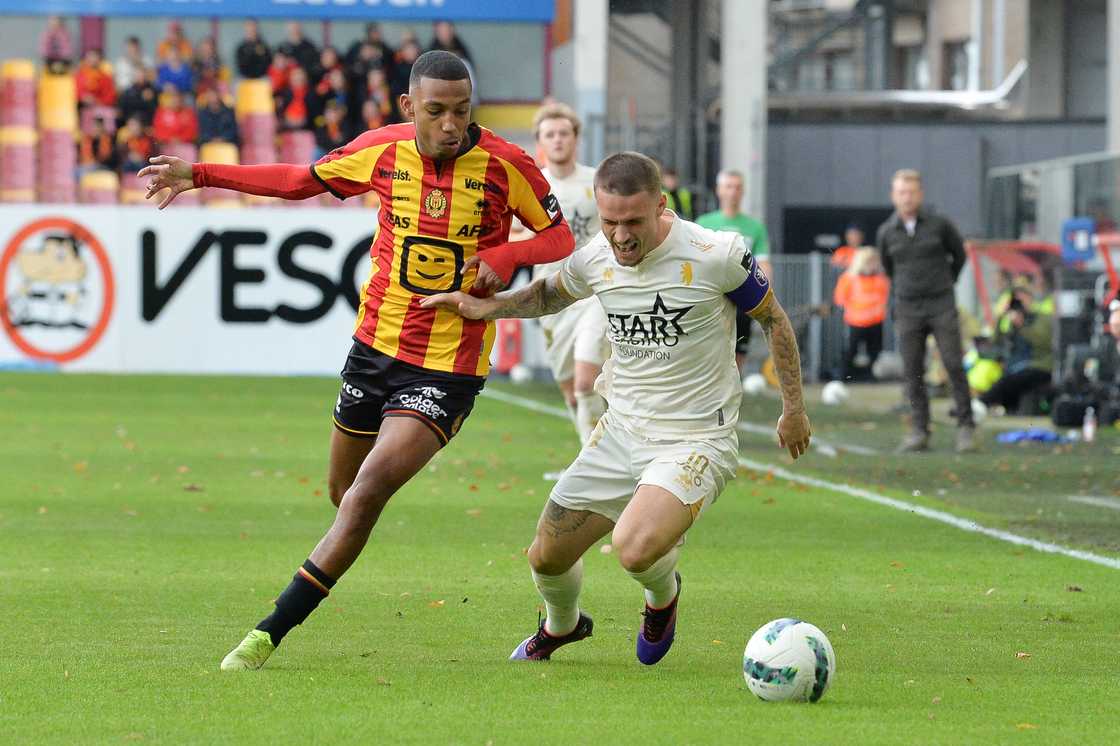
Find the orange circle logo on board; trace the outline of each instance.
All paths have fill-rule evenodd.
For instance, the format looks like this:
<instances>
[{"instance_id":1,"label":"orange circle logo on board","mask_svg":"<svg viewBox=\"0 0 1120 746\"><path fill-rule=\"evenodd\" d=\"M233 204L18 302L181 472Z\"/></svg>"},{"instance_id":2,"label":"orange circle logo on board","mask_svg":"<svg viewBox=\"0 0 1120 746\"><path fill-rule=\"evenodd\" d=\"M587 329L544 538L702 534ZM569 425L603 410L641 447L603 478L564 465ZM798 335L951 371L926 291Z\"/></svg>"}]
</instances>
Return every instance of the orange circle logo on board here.
<instances>
[{"instance_id":1,"label":"orange circle logo on board","mask_svg":"<svg viewBox=\"0 0 1120 746\"><path fill-rule=\"evenodd\" d=\"M0 325L16 347L30 358L65 363L79 359L96 345L108 327L114 305L115 289L112 269L106 252L96 236L82 225L63 217L47 217L32 222L18 231L4 248L0 261Z\"/></svg>"}]
</instances>

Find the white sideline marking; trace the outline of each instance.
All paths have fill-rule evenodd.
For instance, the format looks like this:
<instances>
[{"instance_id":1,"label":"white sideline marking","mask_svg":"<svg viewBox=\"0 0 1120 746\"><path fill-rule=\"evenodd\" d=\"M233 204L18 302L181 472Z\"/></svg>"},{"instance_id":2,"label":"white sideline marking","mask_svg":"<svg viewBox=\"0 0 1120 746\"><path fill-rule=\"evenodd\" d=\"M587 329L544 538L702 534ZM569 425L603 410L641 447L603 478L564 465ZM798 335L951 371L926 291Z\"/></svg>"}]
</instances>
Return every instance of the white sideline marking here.
<instances>
[{"instance_id":1,"label":"white sideline marking","mask_svg":"<svg viewBox=\"0 0 1120 746\"><path fill-rule=\"evenodd\" d=\"M839 451L846 451L860 455L878 455L878 451L863 446L848 444L838 444L825 440L813 434L811 441L811 447L815 447L824 455L835 458ZM761 425L754 423L741 421L738 425L738 429L743 432L768 436L775 440L775 428Z\"/></svg>"},{"instance_id":2,"label":"white sideline marking","mask_svg":"<svg viewBox=\"0 0 1120 746\"><path fill-rule=\"evenodd\" d=\"M1116 510L1120 510L1120 500L1115 498L1088 496L1068 496L1068 500L1074 502Z\"/></svg>"},{"instance_id":3,"label":"white sideline marking","mask_svg":"<svg viewBox=\"0 0 1120 746\"><path fill-rule=\"evenodd\" d=\"M1041 552L1061 555L1120 570L1120 559L1096 554L1022 536L1005 531L987 527L949 513L881 495L869 490L795 473L778 466L741 457L738 462L744 467L772 473L779 478L847 495L946 524L967 532L980 534L1005 542L1030 548ZM486 388L483 395L534 411L568 419L568 413L564 410L523 397Z\"/></svg>"}]
</instances>

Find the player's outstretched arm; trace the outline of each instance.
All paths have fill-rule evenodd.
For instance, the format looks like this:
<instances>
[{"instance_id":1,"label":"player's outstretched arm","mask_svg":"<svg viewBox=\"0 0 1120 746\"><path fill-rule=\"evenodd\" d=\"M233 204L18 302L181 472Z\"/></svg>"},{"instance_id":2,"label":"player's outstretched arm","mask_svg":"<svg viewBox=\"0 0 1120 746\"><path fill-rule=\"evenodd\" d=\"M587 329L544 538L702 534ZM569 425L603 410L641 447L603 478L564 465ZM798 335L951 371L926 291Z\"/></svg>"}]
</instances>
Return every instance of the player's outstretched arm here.
<instances>
[{"instance_id":1,"label":"player's outstretched arm","mask_svg":"<svg viewBox=\"0 0 1120 746\"><path fill-rule=\"evenodd\" d=\"M538 280L519 290L504 292L488 298L479 298L460 292L433 295L419 302L422 308L442 308L456 312L468 319L531 318L552 314L562 310L576 301L557 281L557 274Z\"/></svg>"},{"instance_id":2,"label":"player's outstretched arm","mask_svg":"<svg viewBox=\"0 0 1120 746\"><path fill-rule=\"evenodd\" d=\"M217 187L260 196L278 197L291 200L305 199L326 192L326 186L313 176L310 168L306 166L287 164L238 165L198 163L192 164L174 156L158 155L150 159L150 164L137 173L139 177L150 177L146 198L150 198L164 189L169 190L159 205L159 209L166 207L182 192L201 187Z\"/></svg>"},{"instance_id":3,"label":"player's outstretched arm","mask_svg":"<svg viewBox=\"0 0 1120 746\"><path fill-rule=\"evenodd\" d=\"M788 449L794 459L805 453L809 445L811 433L810 423L804 407L799 353L795 334L788 316L771 291L750 314L762 327L768 341L777 376L780 384L784 411L778 421L777 431L780 445Z\"/></svg>"}]
</instances>

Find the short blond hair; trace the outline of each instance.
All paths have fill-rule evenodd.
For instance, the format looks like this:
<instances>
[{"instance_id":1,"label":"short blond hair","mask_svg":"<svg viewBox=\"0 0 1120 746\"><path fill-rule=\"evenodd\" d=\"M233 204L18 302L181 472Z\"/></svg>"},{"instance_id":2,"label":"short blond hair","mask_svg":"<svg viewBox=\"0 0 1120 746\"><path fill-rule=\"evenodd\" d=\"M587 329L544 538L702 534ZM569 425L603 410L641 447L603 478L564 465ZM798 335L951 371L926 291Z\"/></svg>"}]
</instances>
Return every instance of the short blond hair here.
<instances>
[{"instance_id":1,"label":"short blond hair","mask_svg":"<svg viewBox=\"0 0 1120 746\"><path fill-rule=\"evenodd\" d=\"M916 182L920 187L922 183L922 177L920 172L915 169L910 169L900 169L895 172L892 178L892 182L899 180Z\"/></svg>"},{"instance_id":2,"label":"short blond hair","mask_svg":"<svg viewBox=\"0 0 1120 746\"><path fill-rule=\"evenodd\" d=\"M569 105L559 102L554 102L543 105L539 108L533 118L533 125L534 139L539 138L540 125L546 120L553 119L567 119L571 125L575 136L579 137L582 123L577 113Z\"/></svg>"}]
</instances>

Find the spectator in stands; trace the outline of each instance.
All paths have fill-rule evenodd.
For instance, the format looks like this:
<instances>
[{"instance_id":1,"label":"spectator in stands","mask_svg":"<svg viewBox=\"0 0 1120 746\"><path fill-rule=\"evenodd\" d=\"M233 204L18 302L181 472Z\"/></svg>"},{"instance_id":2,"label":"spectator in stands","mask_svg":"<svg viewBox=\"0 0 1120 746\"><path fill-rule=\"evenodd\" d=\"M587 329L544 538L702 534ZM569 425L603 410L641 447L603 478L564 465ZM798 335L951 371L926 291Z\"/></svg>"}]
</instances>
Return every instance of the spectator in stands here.
<instances>
[{"instance_id":1,"label":"spectator in stands","mask_svg":"<svg viewBox=\"0 0 1120 746\"><path fill-rule=\"evenodd\" d=\"M438 21L433 24L433 37L427 51L439 50L451 52L473 66L473 60L466 46L457 35L454 25L448 21Z\"/></svg>"},{"instance_id":2,"label":"spectator in stands","mask_svg":"<svg viewBox=\"0 0 1120 746\"><path fill-rule=\"evenodd\" d=\"M370 70L367 75L363 108L363 124L366 129L375 129L391 122L393 117L394 105L384 70L378 67Z\"/></svg>"},{"instance_id":3,"label":"spectator in stands","mask_svg":"<svg viewBox=\"0 0 1120 746\"><path fill-rule=\"evenodd\" d=\"M293 59L282 51L277 50L273 56L272 61L267 72L274 95L277 96L288 88L290 74L292 70L296 65Z\"/></svg>"},{"instance_id":4,"label":"spectator in stands","mask_svg":"<svg viewBox=\"0 0 1120 746\"><path fill-rule=\"evenodd\" d=\"M252 18L245 22L244 29L245 37L236 49L236 59L239 76L252 79L265 77L268 73L272 58L272 53L267 43L260 37L258 22Z\"/></svg>"},{"instance_id":5,"label":"spectator in stands","mask_svg":"<svg viewBox=\"0 0 1120 746\"><path fill-rule=\"evenodd\" d=\"M117 131L117 150L121 171L125 173L135 173L148 164L148 159L154 151L152 138L147 133L139 116L133 115L127 119L122 127Z\"/></svg>"},{"instance_id":6,"label":"spectator in stands","mask_svg":"<svg viewBox=\"0 0 1120 746\"><path fill-rule=\"evenodd\" d=\"M163 89L161 105L157 108L154 119L153 132L155 138L162 147L170 144L195 143L198 138L198 121L194 110L184 104L183 95L172 85L168 85Z\"/></svg>"},{"instance_id":7,"label":"spectator in stands","mask_svg":"<svg viewBox=\"0 0 1120 746\"><path fill-rule=\"evenodd\" d=\"M857 252L865 246L865 234L861 227L854 223L847 225L844 235L844 244L836 249L831 256L830 262L832 266L841 269L847 269L850 265Z\"/></svg>"},{"instance_id":8,"label":"spectator in stands","mask_svg":"<svg viewBox=\"0 0 1120 746\"><path fill-rule=\"evenodd\" d=\"M408 92L409 85L408 81L411 74L412 67L421 52L419 45L414 40L405 40L398 50L395 60L392 75L389 81L391 94L395 109L395 114L399 120L403 121L403 116L399 109L399 96Z\"/></svg>"},{"instance_id":9,"label":"spectator in stands","mask_svg":"<svg viewBox=\"0 0 1120 746\"><path fill-rule=\"evenodd\" d=\"M280 119L280 126L282 130L311 130L317 109L314 93L309 84L307 74L302 67L295 66L291 70L288 87L278 95L278 115Z\"/></svg>"},{"instance_id":10,"label":"spectator in stands","mask_svg":"<svg viewBox=\"0 0 1120 746\"><path fill-rule=\"evenodd\" d=\"M101 169L115 170L117 162L117 154L113 137L110 133L110 125L103 117L95 117L91 131L82 134L79 141L79 174L83 174L89 171Z\"/></svg>"},{"instance_id":11,"label":"spectator in stands","mask_svg":"<svg viewBox=\"0 0 1120 746\"><path fill-rule=\"evenodd\" d=\"M157 58L161 63L170 59L172 51L176 54L179 60L188 60L192 58L193 49L191 43L185 37L181 23L177 21L170 21L167 27L167 36L158 42L157 49Z\"/></svg>"},{"instance_id":12,"label":"spectator in stands","mask_svg":"<svg viewBox=\"0 0 1120 746\"><path fill-rule=\"evenodd\" d=\"M385 68L387 75L392 66L394 53L392 49L382 38L380 26L377 22L366 23L365 37L354 42L348 50L345 60L347 67L353 67L360 59L365 69L357 77L364 79L370 66L378 65Z\"/></svg>"},{"instance_id":13,"label":"spectator in stands","mask_svg":"<svg viewBox=\"0 0 1120 746\"><path fill-rule=\"evenodd\" d=\"M174 86L181 95L192 93L194 84L194 77L191 68L183 62L175 48L171 47L167 51L165 61L158 67L156 82L156 86L160 91L165 90L168 85Z\"/></svg>"},{"instance_id":14,"label":"spectator in stands","mask_svg":"<svg viewBox=\"0 0 1120 746\"><path fill-rule=\"evenodd\" d=\"M216 90L222 96L228 96L230 92L229 82L230 76L230 70L222 64L212 37L205 37L198 44L192 65L192 71L196 96L202 94L211 89Z\"/></svg>"},{"instance_id":15,"label":"spectator in stands","mask_svg":"<svg viewBox=\"0 0 1120 746\"><path fill-rule=\"evenodd\" d=\"M40 36L39 45L40 55L47 70L54 74L63 74L69 71L71 67L74 53L70 33L61 16L48 16L46 27Z\"/></svg>"},{"instance_id":16,"label":"spectator in stands","mask_svg":"<svg viewBox=\"0 0 1120 746\"><path fill-rule=\"evenodd\" d=\"M141 42L137 36L131 36L126 39L122 55L115 61L113 69L115 85L118 91L122 92L132 84L137 70L142 70L153 66L151 58L143 54Z\"/></svg>"},{"instance_id":17,"label":"spectator in stands","mask_svg":"<svg viewBox=\"0 0 1120 746\"><path fill-rule=\"evenodd\" d=\"M320 53L318 71L319 69L319 77L316 84L320 83L325 79L335 70L343 71L343 65L337 50L331 46L324 46Z\"/></svg>"},{"instance_id":18,"label":"spectator in stands","mask_svg":"<svg viewBox=\"0 0 1120 746\"><path fill-rule=\"evenodd\" d=\"M980 402L990 409L996 407L1012 412L1018 409L1022 398L1027 394L1047 388L1051 383L1053 363L1052 342L1052 316L1031 312L1030 306L1033 299L1029 291L1023 290L1016 293L1006 313L1010 323L1008 333L1000 332L996 338L996 344L1001 349L1004 362L1004 372L1000 379L987 391L980 396Z\"/></svg>"},{"instance_id":19,"label":"spectator in stands","mask_svg":"<svg viewBox=\"0 0 1120 746\"><path fill-rule=\"evenodd\" d=\"M843 320L848 329L844 371L843 375L846 380L873 380L872 369L883 348L883 323L886 317L890 284L882 268L878 254L873 248L866 247L856 252L847 270L839 277L834 292L834 303L843 309ZM865 366L855 366L858 350L862 343L868 360Z\"/></svg>"},{"instance_id":20,"label":"spectator in stands","mask_svg":"<svg viewBox=\"0 0 1120 746\"><path fill-rule=\"evenodd\" d=\"M139 118L144 128L151 127L158 102L157 90L154 85L153 80L154 71L150 68L142 68L134 71L132 85L122 92L118 101L120 117L123 122L135 116Z\"/></svg>"},{"instance_id":21,"label":"spectator in stands","mask_svg":"<svg viewBox=\"0 0 1120 746\"><path fill-rule=\"evenodd\" d=\"M895 328L904 369L905 391L911 410L910 431L898 449L903 452L925 451L929 448L930 426L929 395L924 382L927 338L933 334L953 392L958 424L956 447L957 452L972 452L975 448L970 389L963 366L960 319L955 302L954 285L966 261L963 239L951 221L924 208L921 174L905 168L893 174L891 197L896 210L878 229L876 244L887 275L892 284Z\"/></svg>"},{"instance_id":22,"label":"spectator in stands","mask_svg":"<svg viewBox=\"0 0 1120 746\"><path fill-rule=\"evenodd\" d=\"M112 76L103 58L101 50L96 48L90 48L84 55L81 63L78 68L75 78L79 108L90 106L112 107L116 104L117 95Z\"/></svg>"},{"instance_id":23,"label":"spectator in stands","mask_svg":"<svg viewBox=\"0 0 1120 746\"><path fill-rule=\"evenodd\" d=\"M345 115L349 106L349 94L347 89L346 78L339 66L326 74L315 89L315 94L318 104L317 108L321 113L327 102L333 101L340 107Z\"/></svg>"},{"instance_id":24,"label":"spectator in stands","mask_svg":"<svg viewBox=\"0 0 1120 746\"><path fill-rule=\"evenodd\" d=\"M332 100L327 100L323 114L315 130L316 143L320 151L319 156L341 147L351 139L351 133L347 132L345 125L345 107Z\"/></svg>"},{"instance_id":25,"label":"spectator in stands","mask_svg":"<svg viewBox=\"0 0 1120 746\"><path fill-rule=\"evenodd\" d=\"M238 144L238 131L236 119L233 109L225 104L217 90L211 88L198 96L198 128L200 145L216 141L226 142L234 144Z\"/></svg>"},{"instance_id":26,"label":"spectator in stands","mask_svg":"<svg viewBox=\"0 0 1120 746\"><path fill-rule=\"evenodd\" d=\"M693 204L691 191L680 184L679 175L673 167L662 167L662 190L667 198L667 207L684 219L690 221L694 220Z\"/></svg>"},{"instance_id":27,"label":"spectator in stands","mask_svg":"<svg viewBox=\"0 0 1120 746\"><path fill-rule=\"evenodd\" d=\"M319 58L319 51L315 45L304 36L302 25L295 21L287 23L287 39L279 45L276 50L292 58L307 74L309 79L314 80L318 78Z\"/></svg>"}]
</instances>

